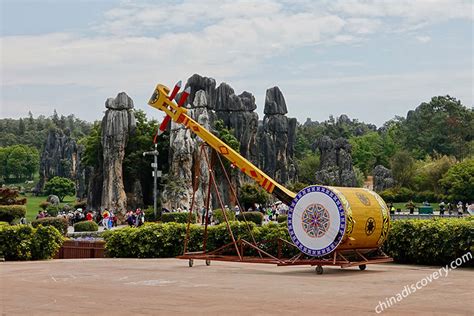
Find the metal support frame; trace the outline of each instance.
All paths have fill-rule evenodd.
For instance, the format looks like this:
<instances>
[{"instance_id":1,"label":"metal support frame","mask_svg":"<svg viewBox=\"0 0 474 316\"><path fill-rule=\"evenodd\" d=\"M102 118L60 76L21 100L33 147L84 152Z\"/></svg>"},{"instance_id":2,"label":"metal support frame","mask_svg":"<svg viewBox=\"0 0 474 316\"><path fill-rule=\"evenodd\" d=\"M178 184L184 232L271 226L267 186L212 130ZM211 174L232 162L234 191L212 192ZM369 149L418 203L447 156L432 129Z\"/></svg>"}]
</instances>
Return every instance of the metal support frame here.
<instances>
[{"instance_id":1,"label":"metal support frame","mask_svg":"<svg viewBox=\"0 0 474 316\"><path fill-rule=\"evenodd\" d=\"M199 171L195 178L196 182L193 185L193 193L191 206L189 213L183 254L176 258L190 260L190 268L194 259L201 260L205 260L208 266L211 260L218 261L224 261L254 263L276 264L278 266L307 265L320 267L325 265L345 267L359 266L360 267L369 264L389 262L394 261L378 248L347 250L336 250L332 253L323 257L310 257L301 252L290 258L284 258L282 255L283 246L289 246L298 249L294 244L286 240L279 238L275 240L270 240L257 243L251 231L250 226L245 218L245 215L238 201L235 190L232 185L229 177L220 158L212 148L211 160L207 153L207 146L204 142L200 147L200 152L198 156L198 164L202 155L209 169L209 182L205 204L205 225L203 239L203 251L187 252L190 233L190 226L193 212L195 205L195 194L198 188ZM220 166L231 189L231 193L235 198L241 210L252 240L252 242L242 239L235 239L228 220L227 214L223 211L223 214L227 228L232 241L229 243L211 251L207 251L207 243L209 219L209 210L211 191L213 188L222 210L225 209L223 201L216 184L214 170L212 166L216 165L216 158L220 162ZM275 256L262 249L262 244L277 242L277 255ZM259 255L257 256L245 256L245 249L251 249ZM235 251L235 255L229 255L230 251Z\"/></svg>"}]
</instances>

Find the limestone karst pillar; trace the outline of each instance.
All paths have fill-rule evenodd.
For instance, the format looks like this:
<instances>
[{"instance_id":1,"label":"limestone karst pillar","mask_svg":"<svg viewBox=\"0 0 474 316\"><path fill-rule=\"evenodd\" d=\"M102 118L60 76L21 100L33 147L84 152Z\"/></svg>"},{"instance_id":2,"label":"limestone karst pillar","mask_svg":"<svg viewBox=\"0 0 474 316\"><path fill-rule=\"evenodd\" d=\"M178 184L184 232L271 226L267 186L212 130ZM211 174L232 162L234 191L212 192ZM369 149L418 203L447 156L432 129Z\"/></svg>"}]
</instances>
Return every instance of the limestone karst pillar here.
<instances>
[{"instance_id":1,"label":"limestone karst pillar","mask_svg":"<svg viewBox=\"0 0 474 316\"><path fill-rule=\"evenodd\" d=\"M101 140L103 151L103 177L101 206L115 211L118 215L126 213L127 204L127 200L123 182L123 178L122 165L129 136L135 129L136 124L134 115L132 111L133 107L133 100L124 92L120 92L115 99L113 98L108 98L105 104L107 109L104 117L102 121L102 136Z\"/></svg>"}]
</instances>

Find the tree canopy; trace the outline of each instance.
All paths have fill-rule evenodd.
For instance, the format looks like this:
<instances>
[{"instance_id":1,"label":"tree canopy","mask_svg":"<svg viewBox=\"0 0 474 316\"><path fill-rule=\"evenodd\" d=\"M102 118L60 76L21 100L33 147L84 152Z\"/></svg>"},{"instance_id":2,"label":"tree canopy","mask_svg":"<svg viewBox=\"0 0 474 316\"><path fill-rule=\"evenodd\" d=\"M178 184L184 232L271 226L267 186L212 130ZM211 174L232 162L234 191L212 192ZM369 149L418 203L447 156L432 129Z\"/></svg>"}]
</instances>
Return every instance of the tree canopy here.
<instances>
[{"instance_id":1,"label":"tree canopy","mask_svg":"<svg viewBox=\"0 0 474 316\"><path fill-rule=\"evenodd\" d=\"M75 194L75 186L74 182L70 179L56 176L46 182L44 189L44 191L48 194L57 195L60 201L62 202L66 196Z\"/></svg>"},{"instance_id":2,"label":"tree canopy","mask_svg":"<svg viewBox=\"0 0 474 316\"><path fill-rule=\"evenodd\" d=\"M0 147L0 178L3 178L7 182L11 178L22 181L26 179L32 179L34 174L39 170L39 153L36 148L23 145L12 145L4 148Z\"/></svg>"}]
</instances>

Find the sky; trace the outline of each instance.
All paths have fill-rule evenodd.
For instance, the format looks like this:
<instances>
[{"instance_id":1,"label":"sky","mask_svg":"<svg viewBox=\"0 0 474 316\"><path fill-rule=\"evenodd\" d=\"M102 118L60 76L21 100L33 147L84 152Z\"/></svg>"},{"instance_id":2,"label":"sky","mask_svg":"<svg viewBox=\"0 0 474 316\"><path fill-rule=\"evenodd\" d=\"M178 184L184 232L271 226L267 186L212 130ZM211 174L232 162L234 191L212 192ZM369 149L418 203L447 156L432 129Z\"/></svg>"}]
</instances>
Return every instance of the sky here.
<instances>
[{"instance_id":1,"label":"sky","mask_svg":"<svg viewBox=\"0 0 474 316\"><path fill-rule=\"evenodd\" d=\"M457 0L300 0L232 0L137 1L125 0L0 0L1 21L0 118L26 117L30 110L34 116L52 114L54 110L63 115L71 114L88 121L101 119L105 110L105 100L124 90L134 101L135 108L144 110L148 116L160 120L164 117L161 112L148 106L147 102L157 82L171 86L179 80L185 81L194 73L214 78L218 84L225 82L234 88L236 95L248 90L256 97L257 111L262 120L266 89L277 85L285 96L289 115L303 122L308 118L319 121L343 114L379 126L398 115L405 116L408 111L438 95L452 95L468 107L473 107L473 2Z\"/></svg>"}]
</instances>

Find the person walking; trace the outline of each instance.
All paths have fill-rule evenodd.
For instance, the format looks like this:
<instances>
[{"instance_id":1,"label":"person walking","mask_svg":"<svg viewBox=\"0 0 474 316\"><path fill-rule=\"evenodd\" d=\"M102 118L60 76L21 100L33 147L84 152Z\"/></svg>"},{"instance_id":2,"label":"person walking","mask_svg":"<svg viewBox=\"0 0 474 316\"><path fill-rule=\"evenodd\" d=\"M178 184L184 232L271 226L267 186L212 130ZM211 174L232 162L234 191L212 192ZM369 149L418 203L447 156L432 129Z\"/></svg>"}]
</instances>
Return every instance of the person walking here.
<instances>
[{"instance_id":1,"label":"person walking","mask_svg":"<svg viewBox=\"0 0 474 316\"><path fill-rule=\"evenodd\" d=\"M104 228L104 230L106 230L108 229L110 214L107 208L106 208L102 214L103 219L102 220L102 224Z\"/></svg>"}]
</instances>

